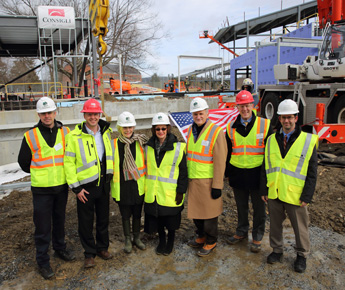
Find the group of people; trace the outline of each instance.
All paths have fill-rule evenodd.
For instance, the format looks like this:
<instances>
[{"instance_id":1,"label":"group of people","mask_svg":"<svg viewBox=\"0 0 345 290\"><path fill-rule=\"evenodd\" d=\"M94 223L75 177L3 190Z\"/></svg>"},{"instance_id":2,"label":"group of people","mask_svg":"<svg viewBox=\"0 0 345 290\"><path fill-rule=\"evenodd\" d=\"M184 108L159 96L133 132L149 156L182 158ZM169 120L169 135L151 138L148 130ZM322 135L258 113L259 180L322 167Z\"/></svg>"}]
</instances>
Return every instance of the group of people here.
<instances>
[{"instance_id":1,"label":"group of people","mask_svg":"<svg viewBox=\"0 0 345 290\"><path fill-rule=\"evenodd\" d=\"M113 257L109 250L109 209L110 195L118 205L122 219L124 238L124 251L129 254L134 246L143 251L147 248L140 238L141 217L143 206L145 215L144 231L149 234L158 233L159 241L155 251L159 255L170 255L173 250L176 230L180 227L185 196L187 192L188 202L187 218L194 220L197 235L187 243L190 247L197 248L197 256L207 256L216 248L218 236L218 218L223 212L222 192L225 173L234 192L237 207L238 219L236 233L226 241L232 245L247 239L249 228L248 213L250 199L253 207L253 219L251 252L258 253L261 249L261 243L265 230L266 216L265 203L268 203L270 215L270 244L274 251L266 258L270 265L283 259L283 237L282 224L287 213L295 232L297 257L294 266L296 272L304 272L306 268L306 258L310 250L307 206L311 201L315 187L317 164L316 154L317 136L303 132L296 123L298 119L298 106L293 100L285 100L280 103L278 113L282 128L274 134L269 120L256 116L253 96L249 91L243 90L236 95L236 102L239 113L238 117L227 125L226 133L208 119L208 105L204 98L193 98L189 107L194 121L188 130L187 143L179 142L171 130L169 117L163 113L156 114L152 120L152 138L134 132L136 121L131 112L124 112L118 116L117 129L120 136L112 140L110 124L100 118L103 112L98 101L93 98L85 102L82 111L85 120L71 131L56 119L56 107L54 101L47 97L42 97L37 103L37 111L40 121L24 135L18 161L23 171L31 173L34 212L36 259L41 274L46 280L55 275L49 263L48 251L51 240L56 256L66 261L75 261L75 255L66 248L64 226L68 187L76 194L78 219L78 232L85 256L84 268L95 267L95 255L107 260ZM96 215L96 237L92 234Z\"/></svg>"}]
</instances>

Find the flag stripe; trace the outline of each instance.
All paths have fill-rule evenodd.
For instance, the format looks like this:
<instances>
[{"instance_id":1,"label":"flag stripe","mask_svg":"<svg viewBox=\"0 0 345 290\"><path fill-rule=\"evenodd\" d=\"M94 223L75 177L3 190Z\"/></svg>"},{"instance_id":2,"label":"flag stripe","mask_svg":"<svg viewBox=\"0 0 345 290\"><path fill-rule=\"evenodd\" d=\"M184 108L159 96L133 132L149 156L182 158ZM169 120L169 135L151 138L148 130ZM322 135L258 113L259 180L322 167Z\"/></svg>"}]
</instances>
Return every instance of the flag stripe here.
<instances>
[{"instance_id":1,"label":"flag stripe","mask_svg":"<svg viewBox=\"0 0 345 290\"><path fill-rule=\"evenodd\" d=\"M225 133L226 129L226 125L237 117L239 113L237 108L228 108L224 109L213 109L209 110L209 119L214 123L222 128ZM188 127L192 124L193 120L192 116L190 112L180 112L176 113L170 113L169 116L181 133L186 142L187 140Z\"/></svg>"}]
</instances>

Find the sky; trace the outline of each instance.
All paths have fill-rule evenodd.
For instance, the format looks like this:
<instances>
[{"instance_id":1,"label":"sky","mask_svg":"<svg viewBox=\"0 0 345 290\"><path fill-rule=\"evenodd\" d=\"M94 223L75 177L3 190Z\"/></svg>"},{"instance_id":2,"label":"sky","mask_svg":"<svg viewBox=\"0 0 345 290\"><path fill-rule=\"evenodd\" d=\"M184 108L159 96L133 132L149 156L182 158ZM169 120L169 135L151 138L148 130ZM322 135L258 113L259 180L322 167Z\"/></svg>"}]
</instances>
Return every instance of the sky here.
<instances>
[{"instance_id":1,"label":"sky","mask_svg":"<svg viewBox=\"0 0 345 290\"><path fill-rule=\"evenodd\" d=\"M162 39L159 47L154 50L154 58L149 58L149 62L157 65L157 70L148 71L141 73L144 78L156 73L161 76L166 76L170 73L177 77L178 69L178 61L177 57L180 55L197 56L223 57L225 63L229 63L233 55L223 49L216 43L208 44L209 39L199 39L199 33L205 30L212 31L214 36L221 28L228 26L227 21L232 25L253 18L260 16L276 11L305 3L310 2L310 0L242 0L238 1L232 0L173 0L169 1L153 0L154 4L152 8L158 15L163 24L165 29L169 31L169 38ZM216 60L182 59L180 62L180 73L182 74L190 72L194 70L221 63ZM245 43L242 44L236 41L236 46L244 46Z\"/></svg>"}]
</instances>

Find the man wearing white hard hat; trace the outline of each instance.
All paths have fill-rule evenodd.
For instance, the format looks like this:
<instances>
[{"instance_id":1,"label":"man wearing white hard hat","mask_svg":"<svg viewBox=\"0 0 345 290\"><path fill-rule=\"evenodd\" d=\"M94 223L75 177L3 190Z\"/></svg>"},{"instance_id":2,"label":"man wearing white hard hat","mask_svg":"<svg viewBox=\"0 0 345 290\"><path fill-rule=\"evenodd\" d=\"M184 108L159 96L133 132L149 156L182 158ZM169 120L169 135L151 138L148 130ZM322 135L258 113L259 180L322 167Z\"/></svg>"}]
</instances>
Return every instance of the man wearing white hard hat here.
<instances>
[{"instance_id":1,"label":"man wearing white hard hat","mask_svg":"<svg viewBox=\"0 0 345 290\"><path fill-rule=\"evenodd\" d=\"M190 104L190 111L193 117L193 124L188 128L187 147L187 162L189 183L188 194L188 218L193 219L196 229L197 237L188 243L189 246L200 249L196 255L203 256L207 256L215 249L218 235L218 216L223 212L223 202L221 196L221 191L223 188L223 180L225 169L225 163L227 155L227 146L223 130L208 119L208 110L209 106L205 100L201 98L194 98Z\"/></svg>"},{"instance_id":2,"label":"man wearing white hard hat","mask_svg":"<svg viewBox=\"0 0 345 290\"><path fill-rule=\"evenodd\" d=\"M293 101L289 99L283 101L279 104L277 113L282 127L279 132L272 135L268 138L265 150L265 162L261 176L261 190L262 198L268 205L270 216L270 244L274 251L267 258L267 263L272 264L278 262L282 262L284 245L283 244L283 222L287 215L289 218L295 234L296 244L295 249L297 253L297 257L294 263L294 270L302 274L306 269L306 259L310 251L310 242L308 230L309 219L308 214L308 205L312 200L316 184L317 174L317 152L318 136L313 134L302 132L300 127L296 124L298 120L298 105Z\"/></svg>"},{"instance_id":3,"label":"man wearing white hard hat","mask_svg":"<svg viewBox=\"0 0 345 290\"><path fill-rule=\"evenodd\" d=\"M18 157L18 162L23 171L31 174L31 188L33 196L33 218L35 226L35 231L34 235L36 250L36 260L39 267L40 274L46 279L53 277L54 273L50 265L50 258L48 252L51 239L56 256L66 261L71 261L75 259L74 254L66 249L65 234L64 226L65 222L65 215L68 193L68 188L63 164L63 160L65 148L65 137L70 130L60 122L55 120L56 114L56 106L54 101L48 97L41 97L37 103L37 111L40 121L31 129L25 133L23 139Z\"/></svg>"}]
</instances>

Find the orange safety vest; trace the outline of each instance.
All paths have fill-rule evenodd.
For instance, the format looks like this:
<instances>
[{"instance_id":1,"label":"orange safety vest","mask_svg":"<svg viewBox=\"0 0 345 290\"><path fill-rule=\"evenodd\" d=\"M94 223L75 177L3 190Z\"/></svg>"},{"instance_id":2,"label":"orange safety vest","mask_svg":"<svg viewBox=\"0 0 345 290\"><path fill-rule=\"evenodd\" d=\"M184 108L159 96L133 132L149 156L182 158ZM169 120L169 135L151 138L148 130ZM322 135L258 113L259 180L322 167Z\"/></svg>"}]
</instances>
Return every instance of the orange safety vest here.
<instances>
[{"instance_id":1,"label":"orange safety vest","mask_svg":"<svg viewBox=\"0 0 345 290\"><path fill-rule=\"evenodd\" d=\"M264 156L265 149L265 145L264 141L267 136L270 124L270 120L264 118L256 117L256 119L251 130L247 136L245 137L236 132L236 129L232 127L235 121L230 122L227 126L227 133L232 143L232 150L230 162L233 166L240 168L254 168L262 165Z\"/></svg>"},{"instance_id":2,"label":"orange safety vest","mask_svg":"<svg viewBox=\"0 0 345 290\"><path fill-rule=\"evenodd\" d=\"M218 135L221 131L223 130L212 122L198 138L198 139L195 143L194 138L192 131L192 124L189 128L187 142L187 158L188 178L213 178L213 147Z\"/></svg>"},{"instance_id":3,"label":"orange safety vest","mask_svg":"<svg viewBox=\"0 0 345 290\"><path fill-rule=\"evenodd\" d=\"M70 132L69 128L65 127L59 128L58 130L54 147L48 146L39 129L36 127L24 133L25 138L32 153L32 157L30 166L31 180L32 187L48 187L62 185L66 183L66 179L63 166L65 146L65 136Z\"/></svg>"}]
</instances>

